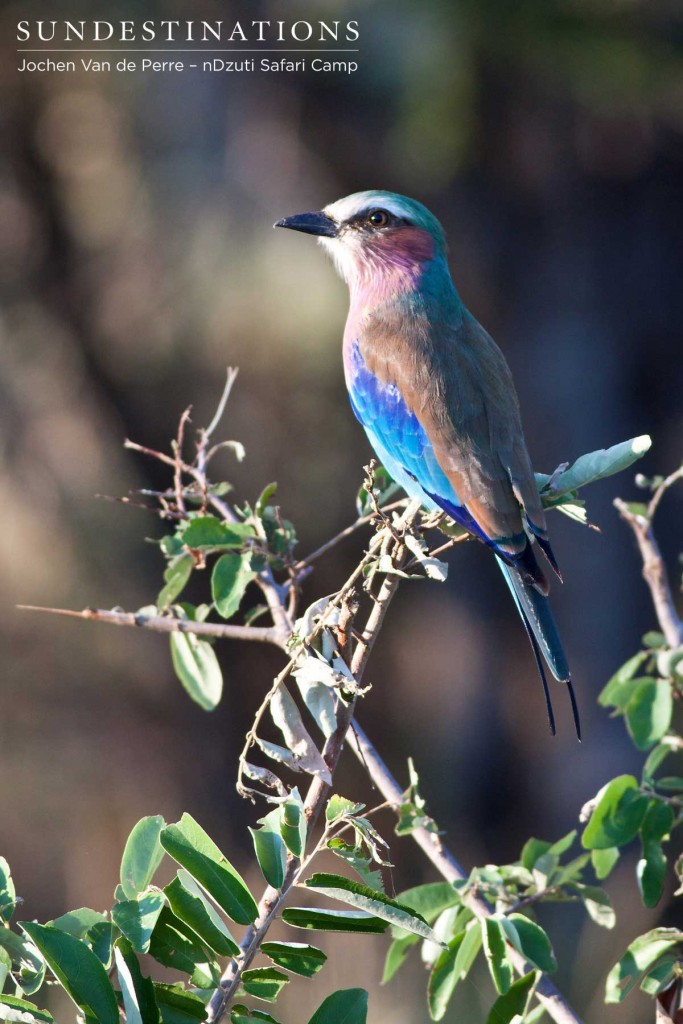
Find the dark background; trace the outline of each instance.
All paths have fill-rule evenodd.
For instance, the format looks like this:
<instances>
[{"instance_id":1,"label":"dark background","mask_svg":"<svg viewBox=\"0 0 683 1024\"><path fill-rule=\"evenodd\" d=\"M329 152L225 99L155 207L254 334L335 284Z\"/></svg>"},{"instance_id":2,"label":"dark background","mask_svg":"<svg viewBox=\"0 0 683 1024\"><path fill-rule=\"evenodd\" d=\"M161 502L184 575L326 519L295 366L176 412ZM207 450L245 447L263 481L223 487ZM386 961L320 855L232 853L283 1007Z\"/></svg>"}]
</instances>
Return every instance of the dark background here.
<instances>
[{"instance_id":1,"label":"dark background","mask_svg":"<svg viewBox=\"0 0 683 1024\"><path fill-rule=\"evenodd\" d=\"M276 3L127 5L6 5L2 22L0 202L0 323L1 565L0 839L26 903L20 916L48 919L76 906L109 907L125 837L142 814L192 812L259 889L246 828L262 812L236 798L233 781L242 736L280 661L275 651L231 643L221 646L227 696L212 716L192 704L172 674L166 638L17 612L16 603L135 608L155 600L163 565L157 549L143 541L163 528L146 513L93 498L166 482L152 463L121 449L124 437L166 448L183 408L191 402L196 427L209 420L229 363L241 369L223 429L248 448L243 465L225 454L222 469L246 499L275 479L284 514L297 523L302 556L349 522L369 448L347 405L340 357L346 290L312 240L270 230L275 219L375 186L413 195L435 210L448 232L454 278L466 303L502 345L515 375L533 462L539 471L644 432L654 435L654 451L639 465L645 473L670 472L681 461L680 274L682 132L681 7L666 2L379 2L361 6L328 0L308 9ZM414 754L430 809L465 866L515 859L528 835L557 838L574 826L580 806L611 776L640 767L622 727L594 704L601 686L655 624L633 542L611 506L614 496L638 497L631 472L589 489L589 513L600 535L553 514L550 533L567 583L554 587L554 604L573 669L585 724L585 743L576 745L566 700L556 687L560 735L550 738L531 654L503 580L483 548L470 544L452 554L449 583L407 585L395 600L368 672L374 686L358 716L403 781L407 755ZM354 75L18 75L14 24L20 17L289 18L359 18L361 71ZM603 976L633 937L661 919L639 907L633 854L608 883L620 922L611 934L567 910L545 914L562 966L557 980L589 1022L637 1022L652 1014L636 994L621 1008L602 1007ZM322 944L339 955L314 983L297 982L283 1007L288 1022L303 1021L332 987L361 984L371 989L370 1019L412 1024L426 1020L423 976L417 962L386 989L377 988L385 941L339 937ZM310 600L335 588L355 564L366 538L358 536L321 563L307 589ZM394 890L435 877L409 839L392 843ZM477 974L445 1019L483 1021L491 997L488 980ZM660 513L659 538L674 570L682 500L674 493ZM338 776L341 792L377 802L348 753Z\"/></svg>"}]
</instances>

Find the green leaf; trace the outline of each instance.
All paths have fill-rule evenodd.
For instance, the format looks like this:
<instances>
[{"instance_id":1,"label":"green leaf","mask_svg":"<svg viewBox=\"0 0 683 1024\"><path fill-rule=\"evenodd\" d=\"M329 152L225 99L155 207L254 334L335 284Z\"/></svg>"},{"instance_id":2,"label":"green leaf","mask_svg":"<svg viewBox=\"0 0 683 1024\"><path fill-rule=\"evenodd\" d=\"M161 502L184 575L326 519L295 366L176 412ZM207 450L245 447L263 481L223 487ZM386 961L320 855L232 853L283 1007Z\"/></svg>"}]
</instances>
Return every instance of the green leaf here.
<instances>
[{"instance_id":1,"label":"green leaf","mask_svg":"<svg viewBox=\"0 0 683 1024\"><path fill-rule=\"evenodd\" d=\"M665 637L660 631L649 631L642 636L642 641L645 647L654 650L662 649L667 647L667 642Z\"/></svg>"},{"instance_id":2,"label":"green leaf","mask_svg":"<svg viewBox=\"0 0 683 1024\"><path fill-rule=\"evenodd\" d=\"M649 678L641 680L626 707L625 714L628 731L639 750L647 750L662 738L670 727L673 709L672 686L666 681Z\"/></svg>"},{"instance_id":3,"label":"green leaf","mask_svg":"<svg viewBox=\"0 0 683 1024\"><path fill-rule=\"evenodd\" d=\"M670 679L675 676L683 675L683 668L679 668L683 662L683 643L674 649L666 649L657 654L656 662L659 675L664 679Z\"/></svg>"},{"instance_id":4,"label":"green leaf","mask_svg":"<svg viewBox=\"0 0 683 1024\"><path fill-rule=\"evenodd\" d=\"M105 968L109 969L111 965L113 953L114 927L110 921L96 922L87 932L85 938L98 958Z\"/></svg>"},{"instance_id":5,"label":"green leaf","mask_svg":"<svg viewBox=\"0 0 683 1024\"><path fill-rule=\"evenodd\" d=\"M257 517L261 518L263 514L264 510L267 506L269 501L276 492L278 486L277 482L270 482L261 492L255 503L254 510Z\"/></svg>"},{"instance_id":6,"label":"green leaf","mask_svg":"<svg viewBox=\"0 0 683 1024\"><path fill-rule=\"evenodd\" d=\"M249 829L252 836L257 859L265 880L275 889L281 889L285 876L287 852L284 841L280 833L281 819L281 811L279 807L261 819L262 827L259 829Z\"/></svg>"},{"instance_id":7,"label":"green leaf","mask_svg":"<svg viewBox=\"0 0 683 1024\"><path fill-rule=\"evenodd\" d=\"M198 638L195 634L175 632L170 635L172 663L177 676L192 699L207 711L213 710L221 700L223 685L222 673L215 652L209 643Z\"/></svg>"},{"instance_id":8,"label":"green leaf","mask_svg":"<svg viewBox=\"0 0 683 1024\"><path fill-rule=\"evenodd\" d=\"M166 906L159 915L150 943L149 953L158 963L188 974L192 985L198 988L212 988L218 983L219 975L218 966L194 932Z\"/></svg>"},{"instance_id":9,"label":"green leaf","mask_svg":"<svg viewBox=\"0 0 683 1024\"><path fill-rule=\"evenodd\" d=\"M282 816L280 828L281 835L287 848L295 857L300 858L305 848L307 832L307 823L302 801L296 788L290 795L289 799L282 804Z\"/></svg>"},{"instance_id":10,"label":"green leaf","mask_svg":"<svg viewBox=\"0 0 683 1024\"><path fill-rule=\"evenodd\" d=\"M327 959L326 953L314 946L302 943L267 941L261 944L261 951L279 966L294 973L307 977L311 977L323 967Z\"/></svg>"},{"instance_id":11,"label":"green leaf","mask_svg":"<svg viewBox=\"0 0 683 1024\"><path fill-rule=\"evenodd\" d=\"M120 983L126 1018L126 1024L160 1024L161 1018L155 995L154 986L151 979L142 975L137 957L129 943L124 939L119 939L114 951L118 977Z\"/></svg>"},{"instance_id":12,"label":"green leaf","mask_svg":"<svg viewBox=\"0 0 683 1024\"><path fill-rule=\"evenodd\" d=\"M118 1006L114 992L105 970L100 961L85 943L58 929L33 922L24 922L21 926L34 942L66 992L87 1018L94 1018L100 1024L119 1024Z\"/></svg>"},{"instance_id":13,"label":"green leaf","mask_svg":"<svg viewBox=\"0 0 683 1024\"><path fill-rule=\"evenodd\" d=\"M641 836L642 856L637 865L637 878L644 905L651 908L657 905L662 895L668 862L662 850L661 842L668 836L673 826L675 816L671 805L653 797L650 802L641 827Z\"/></svg>"},{"instance_id":14,"label":"green leaf","mask_svg":"<svg viewBox=\"0 0 683 1024\"><path fill-rule=\"evenodd\" d=\"M462 931L451 939L446 949L442 950L435 963L430 975L428 987L428 1005L431 1018L437 1021L441 1020L445 1014L449 1003L459 979L455 971L455 962L465 937L466 932Z\"/></svg>"},{"instance_id":15,"label":"green leaf","mask_svg":"<svg viewBox=\"0 0 683 1024\"><path fill-rule=\"evenodd\" d=\"M244 625L253 625L269 611L267 604L259 604L247 610L244 615Z\"/></svg>"},{"instance_id":16,"label":"green leaf","mask_svg":"<svg viewBox=\"0 0 683 1024\"><path fill-rule=\"evenodd\" d=\"M407 933L405 937L393 940L390 946L386 956L381 984L386 984L391 980L406 959L410 949L420 941L418 936Z\"/></svg>"},{"instance_id":17,"label":"green leaf","mask_svg":"<svg viewBox=\"0 0 683 1024\"><path fill-rule=\"evenodd\" d=\"M637 685L633 683L634 678L640 667L650 656L650 651L641 651L632 657L623 665L617 671L611 678L598 696L598 703L604 707L613 706L623 712Z\"/></svg>"},{"instance_id":18,"label":"green leaf","mask_svg":"<svg viewBox=\"0 0 683 1024\"><path fill-rule=\"evenodd\" d=\"M7 1020L15 1020L31 1024L35 1021L38 1024L53 1024L53 1016L46 1010L40 1009L33 1004L23 999L6 994L0 994L0 1006L4 1006L16 1012L17 1016L13 1017L6 1013L0 1012L0 1019Z\"/></svg>"},{"instance_id":19,"label":"green leaf","mask_svg":"<svg viewBox=\"0 0 683 1024\"><path fill-rule=\"evenodd\" d=\"M591 851L591 861L597 877L601 881L607 878L616 864L620 855L619 847L610 847L603 849L595 849Z\"/></svg>"},{"instance_id":20,"label":"green leaf","mask_svg":"<svg viewBox=\"0 0 683 1024\"><path fill-rule=\"evenodd\" d=\"M523 1015L531 992L536 980L536 972L532 971L513 983L507 993L499 997L493 1005L487 1019L487 1024L511 1024L516 1017Z\"/></svg>"},{"instance_id":21,"label":"green leaf","mask_svg":"<svg viewBox=\"0 0 683 1024\"><path fill-rule=\"evenodd\" d=\"M372 889L383 891L383 884L381 872L377 869L372 868L372 862L370 858L364 855L361 848L347 843L343 839L336 837L327 842L327 848L351 867L365 885Z\"/></svg>"},{"instance_id":22,"label":"green leaf","mask_svg":"<svg viewBox=\"0 0 683 1024\"><path fill-rule=\"evenodd\" d=\"M165 895L157 890L150 890L141 894L138 899L120 902L114 905L112 912L112 918L114 923L128 940L135 951L139 953L146 953L149 949L151 937L160 913L166 902Z\"/></svg>"},{"instance_id":23,"label":"green leaf","mask_svg":"<svg viewBox=\"0 0 683 1024\"><path fill-rule=\"evenodd\" d=\"M186 547L192 550L203 550L212 549L216 550L241 548L245 540L255 536L255 532L252 526L244 523L237 523L225 524L215 516L207 515L192 518L183 533L182 538Z\"/></svg>"},{"instance_id":24,"label":"green leaf","mask_svg":"<svg viewBox=\"0 0 683 1024\"><path fill-rule=\"evenodd\" d=\"M35 944L25 937L12 931L8 927L0 926L0 947L8 952L18 974L18 979L24 994L30 995L38 991L42 986L46 971L46 965Z\"/></svg>"},{"instance_id":25,"label":"green leaf","mask_svg":"<svg viewBox=\"0 0 683 1024\"><path fill-rule=\"evenodd\" d=\"M283 518L275 507L267 505L263 509L261 516L262 525L266 535L268 545L271 551L276 557L273 563L275 568L280 567L282 558L290 556L297 542L295 527L289 520Z\"/></svg>"},{"instance_id":26,"label":"green leaf","mask_svg":"<svg viewBox=\"0 0 683 1024\"><path fill-rule=\"evenodd\" d=\"M69 912L52 921L47 923L51 926L69 934L76 939L82 939L93 925L106 921L105 915L87 908L82 908Z\"/></svg>"},{"instance_id":27,"label":"green leaf","mask_svg":"<svg viewBox=\"0 0 683 1024\"><path fill-rule=\"evenodd\" d=\"M187 620L191 622L201 623L206 621L212 609L212 604L206 604L194 605L188 602L179 602L178 606Z\"/></svg>"},{"instance_id":28,"label":"green leaf","mask_svg":"<svg viewBox=\"0 0 683 1024\"><path fill-rule=\"evenodd\" d=\"M160 836L161 844L171 857L190 873L228 915L239 924L251 924L259 913L256 904L243 879L203 829L189 814L185 813L179 822L163 829Z\"/></svg>"},{"instance_id":29,"label":"green leaf","mask_svg":"<svg viewBox=\"0 0 683 1024\"><path fill-rule=\"evenodd\" d=\"M4 948L0 947L0 993L2 993L7 978L12 968L12 961L10 956Z\"/></svg>"},{"instance_id":30,"label":"green leaf","mask_svg":"<svg viewBox=\"0 0 683 1024\"><path fill-rule=\"evenodd\" d=\"M569 882L580 880L584 875L584 871L591 859L591 853L583 853L563 865L560 865L553 875L553 884L561 886Z\"/></svg>"},{"instance_id":31,"label":"green leaf","mask_svg":"<svg viewBox=\"0 0 683 1024\"><path fill-rule=\"evenodd\" d=\"M383 858L388 847L387 842L381 837L368 818L358 815L348 820L355 832L355 839L359 852L364 849L375 863L385 866L393 866ZM383 882L380 876L378 884L369 887L383 891Z\"/></svg>"},{"instance_id":32,"label":"green leaf","mask_svg":"<svg viewBox=\"0 0 683 1024\"><path fill-rule=\"evenodd\" d=\"M251 1024L255 1021L267 1022L267 1024L279 1024L279 1022L270 1014L258 1009L251 1009L242 1004L234 1004L230 1011L230 1024Z\"/></svg>"},{"instance_id":33,"label":"green leaf","mask_svg":"<svg viewBox=\"0 0 683 1024\"><path fill-rule=\"evenodd\" d=\"M577 894L582 901L587 912L593 921L600 926L610 929L616 925L616 916L609 897L605 890L599 887L578 883L574 883L568 888Z\"/></svg>"},{"instance_id":34,"label":"green leaf","mask_svg":"<svg viewBox=\"0 0 683 1024\"><path fill-rule=\"evenodd\" d=\"M482 932L480 920L475 918L470 921L467 926L464 939L457 954L454 967L454 971L460 979L464 979L469 972L477 957L482 944Z\"/></svg>"},{"instance_id":35,"label":"green leaf","mask_svg":"<svg viewBox=\"0 0 683 1024\"><path fill-rule=\"evenodd\" d=\"M636 872L639 888L644 906L651 908L655 907L661 898L668 864L660 844L652 841L643 845L643 855L638 862Z\"/></svg>"},{"instance_id":36,"label":"green leaf","mask_svg":"<svg viewBox=\"0 0 683 1024\"><path fill-rule=\"evenodd\" d=\"M636 938L629 946L625 954L609 973L606 984L605 1003L620 1003L640 980L644 973L650 969L663 954L683 941L683 932L673 928L656 928Z\"/></svg>"},{"instance_id":37,"label":"green leaf","mask_svg":"<svg viewBox=\"0 0 683 1024\"><path fill-rule=\"evenodd\" d=\"M371 933L380 934L386 931L388 922L366 912L340 911L323 908L315 908L285 907L282 912L282 919L287 923L295 927L317 931Z\"/></svg>"},{"instance_id":38,"label":"green leaf","mask_svg":"<svg viewBox=\"0 0 683 1024\"><path fill-rule=\"evenodd\" d=\"M587 849L602 849L625 845L637 834L647 809L648 799L639 792L638 784L634 776L622 775L614 779L604 787L597 796L597 803L582 836L582 845Z\"/></svg>"},{"instance_id":39,"label":"green leaf","mask_svg":"<svg viewBox=\"0 0 683 1024\"><path fill-rule=\"evenodd\" d=\"M655 997L669 987L677 976L677 972L678 962L675 957L666 957L655 965L644 977L640 984L640 989L651 997Z\"/></svg>"},{"instance_id":40,"label":"green leaf","mask_svg":"<svg viewBox=\"0 0 683 1024\"><path fill-rule=\"evenodd\" d=\"M15 908L16 894L8 862L4 857L0 856L0 925L4 920L8 925L11 920Z\"/></svg>"},{"instance_id":41,"label":"green leaf","mask_svg":"<svg viewBox=\"0 0 683 1024\"><path fill-rule=\"evenodd\" d=\"M205 1021L207 1017L206 1009L202 1000L179 985L170 985L155 983L154 988L157 1003L161 1012L162 1024L194 1024L198 1021Z\"/></svg>"},{"instance_id":42,"label":"green leaf","mask_svg":"<svg viewBox=\"0 0 683 1024\"><path fill-rule=\"evenodd\" d=\"M485 955L491 977L498 993L505 994L509 990L512 980L512 966L501 919L495 915L484 919L482 936Z\"/></svg>"},{"instance_id":43,"label":"green leaf","mask_svg":"<svg viewBox=\"0 0 683 1024\"><path fill-rule=\"evenodd\" d=\"M195 565L195 561L192 555L188 553L184 553L172 558L164 572L165 585L158 595L156 603L158 608L162 610L175 602L189 580Z\"/></svg>"},{"instance_id":44,"label":"green leaf","mask_svg":"<svg viewBox=\"0 0 683 1024\"><path fill-rule=\"evenodd\" d=\"M234 956L238 954L239 948L222 919L216 912L190 874L181 868L176 877L164 890L174 914L192 929L199 939L219 956Z\"/></svg>"},{"instance_id":45,"label":"green leaf","mask_svg":"<svg viewBox=\"0 0 683 1024\"><path fill-rule=\"evenodd\" d=\"M470 921L465 931L458 931L451 940L447 949L441 952L435 962L430 977L428 988L428 999L430 1014L434 1020L440 1020L444 1015L455 988L460 981L466 978L478 954L482 944L482 929L480 921L476 919Z\"/></svg>"},{"instance_id":46,"label":"green leaf","mask_svg":"<svg viewBox=\"0 0 683 1024\"><path fill-rule=\"evenodd\" d=\"M169 559L183 553L184 549L182 538L182 533L186 527L186 523L183 521L177 524L174 534L166 535L157 542L162 551Z\"/></svg>"},{"instance_id":47,"label":"green leaf","mask_svg":"<svg viewBox=\"0 0 683 1024\"><path fill-rule=\"evenodd\" d=\"M399 836L412 834L417 827L422 827L431 832L438 832L436 825L426 812L426 803L419 791L419 777L414 765L412 758L408 758L409 786L402 795L402 802L399 808L399 819L395 827L395 834Z\"/></svg>"},{"instance_id":48,"label":"green leaf","mask_svg":"<svg viewBox=\"0 0 683 1024\"><path fill-rule=\"evenodd\" d=\"M644 764L642 774L643 780L651 783L657 771L668 757L678 751L680 742L678 736L669 735L662 738L664 739L651 750Z\"/></svg>"},{"instance_id":49,"label":"green leaf","mask_svg":"<svg viewBox=\"0 0 683 1024\"><path fill-rule=\"evenodd\" d=\"M246 589L249 584L258 574L251 569L251 553L239 554L228 553L221 556L215 564L211 578L212 596L218 613L225 619L230 619L238 610Z\"/></svg>"},{"instance_id":50,"label":"green leaf","mask_svg":"<svg viewBox=\"0 0 683 1024\"><path fill-rule=\"evenodd\" d=\"M366 1024L367 1014L368 995L366 991L361 989L348 989L338 991L327 997L313 1015L307 1024Z\"/></svg>"},{"instance_id":51,"label":"green leaf","mask_svg":"<svg viewBox=\"0 0 683 1024\"><path fill-rule=\"evenodd\" d=\"M542 1004L541 1004L525 1013L522 1024L537 1024L543 1019L544 1019L547 1013L546 1007Z\"/></svg>"},{"instance_id":52,"label":"green leaf","mask_svg":"<svg viewBox=\"0 0 683 1024\"><path fill-rule=\"evenodd\" d=\"M420 954L422 962L428 967L433 967L443 951L454 937L463 932L467 923L471 916L471 912L464 908L455 905L443 911L434 922L433 929L436 941L423 940Z\"/></svg>"},{"instance_id":53,"label":"green leaf","mask_svg":"<svg viewBox=\"0 0 683 1024\"><path fill-rule=\"evenodd\" d=\"M535 474L540 491L546 489L550 497L554 499L562 495L571 493L588 484L617 473L627 468L644 455L651 448L652 440L647 434L602 450L598 450L580 457L566 470L553 478L543 474Z\"/></svg>"},{"instance_id":54,"label":"green leaf","mask_svg":"<svg viewBox=\"0 0 683 1024\"><path fill-rule=\"evenodd\" d=\"M323 873L317 873L306 880L305 885L330 897L349 904L357 909L363 910L431 941L438 941L433 931L422 917L409 908L389 898L382 893L338 875Z\"/></svg>"},{"instance_id":55,"label":"green leaf","mask_svg":"<svg viewBox=\"0 0 683 1024\"><path fill-rule=\"evenodd\" d=\"M244 989L248 994L265 1001L274 1002L283 988L290 980L288 976L274 968L257 968L242 972L242 984Z\"/></svg>"},{"instance_id":56,"label":"green leaf","mask_svg":"<svg viewBox=\"0 0 683 1024\"><path fill-rule=\"evenodd\" d=\"M447 882L436 882L421 885L405 890L399 894L398 899L402 905L419 914L428 924L432 924L443 911L459 904L461 898L457 889L451 884ZM403 929L392 927L392 935L396 938L403 938L407 934Z\"/></svg>"},{"instance_id":57,"label":"green leaf","mask_svg":"<svg viewBox=\"0 0 683 1024\"><path fill-rule=\"evenodd\" d=\"M277 1020L269 1014L264 1011L257 1009L250 1009L242 1004L234 1004L230 1012L230 1024L252 1024L253 1021L258 1021L267 1022L267 1024L280 1024Z\"/></svg>"},{"instance_id":58,"label":"green leaf","mask_svg":"<svg viewBox=\"0 0 683 1024\"><path fill-rule=\"evenodd\" d=\"M676 794L683 792L683 777L677 776L668 776L657 779L657 788L662 792L668 792Z\"/></svg>"},{"instance_id":59,"label":"green leaf","mask_svg":"<svg viewBox=\"0 0 683 1024\"><path fill-rule=\"evenodd\" d=\"M550 850L552 843L538 839L532 837L524 845L521 855L521 863L527 870L531 871L534 867L539 859L544 856Z\"/></svg>"},{"instance_id":60,"label":"green leaf","mask_svg":"<svg viewBox=\"0 0 683 1024\"><path fill-rule=\"evenodd\" d=\"M530 963L545 973L553 973L557 968L557 964L549 938L543 928L522 914L514 913L507 916L507 921L513 924L519 940L519 945L518 949Z\"/></svg>"},{"instance_id":61,"label":"green leaf","mask_svg":"<svg viewBox=\"0 0 683 1024\"><path fill-rule=\"evenodd\" d=\"M333 794L328 801L325 812L325 818L328 823L334 822L344 817L352 816L361 812L365 809L365 805L354 802L338 794Z\"/></svg>"},{"instance_id":62,"label":"green leaf","mask_svg":"<svg viewBox=\"0 0 683 1024\"><path fill-rule=\"evenodd\" d=\"M158 815L141 818L133 828L127 840L122 858L120 873L122 889L128 899L135 899L137 895L147 889L163 857L163 851L159 839L160 833L165 824L163 816Z\"/></svg>"}]
</instances>

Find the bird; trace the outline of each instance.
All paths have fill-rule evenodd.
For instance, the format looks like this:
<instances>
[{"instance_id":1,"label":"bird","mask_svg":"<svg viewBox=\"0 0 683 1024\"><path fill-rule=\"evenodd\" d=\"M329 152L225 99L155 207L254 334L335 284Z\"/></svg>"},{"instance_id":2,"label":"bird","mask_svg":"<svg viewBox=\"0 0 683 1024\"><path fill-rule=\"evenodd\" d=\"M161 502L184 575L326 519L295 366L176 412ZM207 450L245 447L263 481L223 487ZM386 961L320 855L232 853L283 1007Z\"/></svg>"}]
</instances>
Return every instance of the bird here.
<instances>
[{"instance_id":1,"label":"bird","mask_svg":"<svg viewBox=\"0 0 683 1024\"><path fill-rule=\"evenodd\" d=\"M509 587L530 642L543 687L550 730L555 735L555 719L544 664L568 690L577 737L581 739L580 719L567 659L548 598L549 583L538 557L539 551L561 582L562 577L548 539L546 520L523 431L518 398L508 363L497 344L464 305L450 274L445 233L438 219L420 201L381 189L353 193L318 210L285 217L273 225L317 236L349 288L350 303L343 339L344 373L351 405L381 463L396 483L428 510L443 513L493 552Z\"/></svg>"}]
</instances>

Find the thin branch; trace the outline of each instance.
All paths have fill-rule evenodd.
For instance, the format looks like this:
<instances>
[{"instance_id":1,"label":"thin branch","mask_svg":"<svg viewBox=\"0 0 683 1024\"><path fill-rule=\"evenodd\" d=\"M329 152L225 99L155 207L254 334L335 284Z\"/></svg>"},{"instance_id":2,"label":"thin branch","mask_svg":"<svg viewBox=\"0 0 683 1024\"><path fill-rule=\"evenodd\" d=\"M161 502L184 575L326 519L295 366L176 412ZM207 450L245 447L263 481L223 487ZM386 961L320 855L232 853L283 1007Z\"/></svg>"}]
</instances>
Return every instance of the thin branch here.
<instances>
[{"instance_id":1,"label":"thin branch","mask_svg":"<svg viewBox=\"0 0 683 1024\"><path fill-rule=\"evenodd\" d=\"M174 468L175 470L176 461L173 457L169 456L165 453L154 450L134 442L129 439L125 439L123 445L124 448L144 454L156 459Z\"/></svg>"},{"instance_id":2,"label":"thin branch","mask_svg":"<svg viewBox=\"0 0 683 1024\"><path fill-rule=\"evenodd\" d=\"M360 517L325 543L295 564L294 569L299 570L303 569L326 553L347 537L351 535L359 529L373 521L376 517L375 511L371 513ZM381 507L382 513L405 507L408 499L401 499Z\"/></svg>"},{"instance_id":3,"label":"thin branch","mask_svg":"<svg viewBox=\"0 0 683 1024\"><path fill-rule=\"evenodd\" d=\"M640 515L632 511L628 504L620 498L614 499L614 504L620 516L631 528L639 548L643 564L643 576L649 588L659 624L669 647L674 648L683 643L683 621L678 615L671 588L665 563L653 530L653 521L655 513L666 491L678 480L683 478L683 467L681 467L664 480L656 490L645 515Z\"/></svg>"},{"instance_id":4,"label":"thin branch","mask_svg":"<svg viewBox=\"0 0 683 1024\"><path fill-rule=\"evenodd\" d=\"M647 518L652 522L654 516L661 501L665 494L678 480L683 479L683 464L679 468L663 480L656 489L648 506Z\"/></svg>"},{"instance_id":5,"label":"thin branch","mask_svg":"<svg viewBox=\"0 0 683 1024\"><path fill-rule=\"evenodd\" d=\"M166 616L152 615L142 612L130 612L89 608L79 611L67 609L22 605L18 605L19 609L94 621L103 622L120 626L136 627L162 633L188 633L222 639L233 639L262 642L280 645L280 636L278 630L273 627L259 627L229 624L198 622Z\"/></svg>"},{"instance_id":6,"label":"thin branch","mask_svg":"<svg viewBox=\"0 0 683 1024\"><path fill-rule=\"evenodd\" d=\"M184 502L182 477L184 466L182 455L184 440L184 432L186 423L190 420L190 415L192 407L188 406L180 417L176 439L173 443L174 459L174 490L178 511L184 515L186 511Z\"/></svg>"},{"instance_id":7,"label":"thin branch","mask_svg":"<svg viewBox=\"0 0 683 1024\"><path fill-rule=\"evenodd\" d=\"M209 441L213 433L218 426L222 418L233 386L238 375L238 368L228 367L226 383L214 416L208 427L201 432L202 439L205 443Z\"/></svg>"}]
</instances>

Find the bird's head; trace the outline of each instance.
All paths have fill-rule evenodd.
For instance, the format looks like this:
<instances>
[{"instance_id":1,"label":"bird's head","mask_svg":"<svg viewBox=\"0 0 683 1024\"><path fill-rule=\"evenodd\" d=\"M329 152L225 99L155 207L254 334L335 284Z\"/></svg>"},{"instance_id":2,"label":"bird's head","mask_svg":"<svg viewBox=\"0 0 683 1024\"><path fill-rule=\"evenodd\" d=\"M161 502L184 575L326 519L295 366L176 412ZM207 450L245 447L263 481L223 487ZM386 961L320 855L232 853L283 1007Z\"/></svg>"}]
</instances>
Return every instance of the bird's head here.
<instances>
[{"instance_id":1,"label":"bird's head","mask_svg":"<svg viewBox=\"0 0 683 1024\"><path fill-rule=\"evenodd\" d=\"M445 260L446 245L442 226L428 209L415 200L387 191L371 190L353 194L329 204L322 211L297 214L278 221L275 226L293 229L318 236L319 240L332 257L340 274L351 287L363 282L378 284L383 280L400 278L409 283L418 277L425 265L437 260Z\"/></svg>"}]
</instances>

